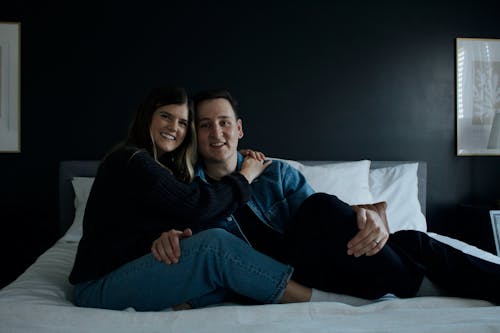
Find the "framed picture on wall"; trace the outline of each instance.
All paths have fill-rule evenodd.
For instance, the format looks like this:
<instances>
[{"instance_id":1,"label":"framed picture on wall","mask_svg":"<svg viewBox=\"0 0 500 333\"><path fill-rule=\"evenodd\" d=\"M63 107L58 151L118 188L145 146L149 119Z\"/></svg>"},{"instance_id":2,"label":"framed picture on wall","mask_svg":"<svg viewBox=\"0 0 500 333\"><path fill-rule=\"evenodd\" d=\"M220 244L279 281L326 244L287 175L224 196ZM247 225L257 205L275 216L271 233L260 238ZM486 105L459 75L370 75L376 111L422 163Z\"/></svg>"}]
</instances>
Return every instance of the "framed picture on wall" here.
<instances>
[{"instance_id":1,"label":"framed picture on wall","mask_svg":"<svg viewBox=\"0 0 500 333\"><path fill-rule=\"evenodd\" d=\"M490 210L490 213L492 228L494 236L495 243L497 256L500 256L500 210Z\"/></svg>"},{"instance_id":2,"label":"framed picture on wall","mask_svg":"<svg viewBox=\"0 0 500 333\"><path fill-rule=\"evenodd\" d=\"M500 39L456 38L456 114L457 136L457 155L500 155Z\"/></svg>"},{"instance_id":3,"label":"framed picture on wall","mask_svg":"<svg viewBox=\"0 0 500 333\"><path fill-rule=\"evenodd\" d=\"M4 22L0 22L0 152L20 152L20 23Z\"/></svg>"}]
</instances>

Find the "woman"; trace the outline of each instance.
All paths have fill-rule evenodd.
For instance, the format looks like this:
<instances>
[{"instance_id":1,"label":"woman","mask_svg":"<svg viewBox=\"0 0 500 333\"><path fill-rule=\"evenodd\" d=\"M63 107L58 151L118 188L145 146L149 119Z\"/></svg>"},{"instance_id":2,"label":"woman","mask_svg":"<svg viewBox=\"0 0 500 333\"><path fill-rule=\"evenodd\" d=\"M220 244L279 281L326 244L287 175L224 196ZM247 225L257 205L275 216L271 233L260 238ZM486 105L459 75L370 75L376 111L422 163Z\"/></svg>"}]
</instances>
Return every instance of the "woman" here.
<instances>
[{"instance_id":1,"label":"woman","mask_svg":"<svg viewBox=\"0 0 500 333\"><path fill-rule=\"evenodd\" d=\"M226 290L252 298L263 303L306 301L310 298L310 290L289 280L293 269L255 251L234 236L220 229L210 229L196 233L207 222L214 218L226 215L248 200L251 192L249 185L269 164L247 156L242 170L227 176L217 186L207 186L193 179L193 162L196 151L193 118L186 92L179 87L166 87L153 90L138 110L125 142L110 152L101 162L87 203L83 225L83 233L69 280L74 286L75 305L112 309L134 308L139 311L159 310L187 302L194 307L222 301L219 290ZM195 235L182 241L181 248L184 257L175 265L168 265L155 259L150 252L151 244L162 232L173 228L183 230L189 236L194 229Z\"/></svg>"}]
</instances>

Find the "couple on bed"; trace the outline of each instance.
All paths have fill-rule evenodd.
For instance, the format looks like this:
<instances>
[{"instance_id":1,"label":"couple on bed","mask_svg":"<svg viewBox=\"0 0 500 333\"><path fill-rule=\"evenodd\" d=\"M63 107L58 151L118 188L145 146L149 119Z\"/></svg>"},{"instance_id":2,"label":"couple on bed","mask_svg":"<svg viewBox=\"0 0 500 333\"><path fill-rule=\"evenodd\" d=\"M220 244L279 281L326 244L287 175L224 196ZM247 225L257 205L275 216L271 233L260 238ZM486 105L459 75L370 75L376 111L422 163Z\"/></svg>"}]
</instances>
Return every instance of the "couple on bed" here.
<instances>
[{"instance_id":1,"label":"couple on bed","mask_svg":"<svg viewBox=\"0 0 500 333\"><path fill-rule=\"evenodd\" d=\"M164 87L153 90L137 111L125 142L108 153L100 164L86 207L83 230L70 280L74 287L75 305L111 309L133 308L139 311L161 310L169 307L194 308L229 301L264 303L281 303L331 300L357 305L390 293L400 297L413 297L418 290L424 275L452 295L500 302L500 266L460 252L417 231L400 231L389 235L383 204L351 207L334 196L314 192L300 172L281 161L266 161L261 153L237 150L238 142L243 136L242 120L238 116L235 101L226 90L201 91L190 100L183 88Z\"/></svg>"}]
</instances>

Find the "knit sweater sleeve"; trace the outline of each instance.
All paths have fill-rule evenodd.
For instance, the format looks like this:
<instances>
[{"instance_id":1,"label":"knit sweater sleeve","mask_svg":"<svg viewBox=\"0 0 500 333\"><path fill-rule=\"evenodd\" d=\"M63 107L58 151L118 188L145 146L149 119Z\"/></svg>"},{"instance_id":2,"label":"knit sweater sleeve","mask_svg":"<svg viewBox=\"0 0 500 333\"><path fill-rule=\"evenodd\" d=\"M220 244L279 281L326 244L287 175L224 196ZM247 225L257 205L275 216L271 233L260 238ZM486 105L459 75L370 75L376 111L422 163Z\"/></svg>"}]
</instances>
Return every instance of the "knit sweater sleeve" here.
<instances>
[{"instance_id":1,"label":"knit sweater sleeve","mask_svg":"<svg viewBox=\"0 0 500 333\"><path fill-rule=\"evenodd\" d=\"M216 184L208 184L198 179L189 184L177 180L171 173L158 163L145 151L138 151L132 155L128 161L125 174L132 179L138 200L142 201L152 209L158 210L158 214L163 214L186 225L202 224L215 218L228 215L250 199L251 188L246 178L239 173L234 173L224 177Z\"/></svg>"}]
</instances>

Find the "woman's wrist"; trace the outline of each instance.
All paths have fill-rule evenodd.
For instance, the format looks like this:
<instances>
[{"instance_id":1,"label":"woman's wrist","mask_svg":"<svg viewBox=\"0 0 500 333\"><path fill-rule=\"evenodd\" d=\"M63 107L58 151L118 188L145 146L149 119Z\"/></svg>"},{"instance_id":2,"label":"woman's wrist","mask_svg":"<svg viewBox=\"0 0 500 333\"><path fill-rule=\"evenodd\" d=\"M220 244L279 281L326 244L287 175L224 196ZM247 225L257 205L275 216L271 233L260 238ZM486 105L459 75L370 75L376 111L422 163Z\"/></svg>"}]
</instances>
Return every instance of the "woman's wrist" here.
<instances>
[{"instance_id":1,"label":"woman's wrist","mask_svg":"<svg viewBox=\"0 0 500 333\"><path fill-rule=\"evenodd\" d=\"M249 184L253 182L252 181L256 178L250 173L252 172L249 172L245 169L243 169L238 172L243 175L247 180Z\"/></svg>"}]
</instances>

